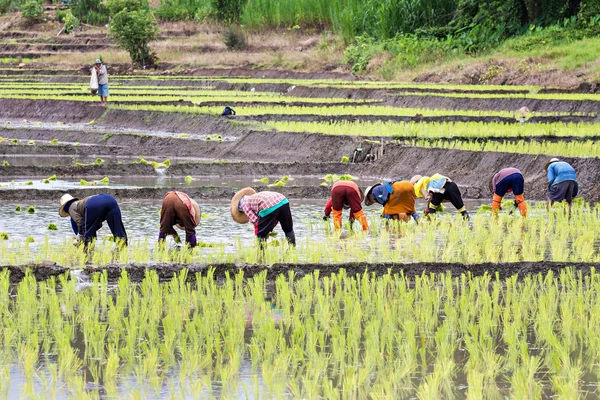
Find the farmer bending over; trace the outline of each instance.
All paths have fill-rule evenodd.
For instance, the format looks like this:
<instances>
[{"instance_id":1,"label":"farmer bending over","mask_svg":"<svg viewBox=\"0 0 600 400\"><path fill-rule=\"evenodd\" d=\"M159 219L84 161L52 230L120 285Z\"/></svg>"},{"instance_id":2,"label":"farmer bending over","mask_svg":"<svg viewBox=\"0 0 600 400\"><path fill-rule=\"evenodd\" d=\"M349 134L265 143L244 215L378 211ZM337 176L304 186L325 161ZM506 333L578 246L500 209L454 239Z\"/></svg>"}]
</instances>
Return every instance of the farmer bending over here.
<instances>
[{"instance_id":1,"label":"farmer bending over","mask_svg":"<svg viewBox=\"0 0 600 400\"><path fill-rule=\"evenodd\" d=\"M114 237L116 242L119 241L126 245L127 243L127 235L122 220L121 211L114 197L107 194L100 194L87 197L83 199L75 198L68 194L61 196L59 213L61 217L71 217L71 225L74 232L77 237L77 244L83 240L86 246L96 238L96 233L102 227L102 222L106 221Z\"/></svg>"},{"instance_id":2,"label":"farmer bending over","mask_svg":"<svg viewBox=\"0 0 600 400\"><path fill-rule=\"evenodd\" d=\"M524 180L523 176L519 170L515 168L504 168L494 175L490 183L490 190L493 194L492 210L492 214L497 214L501 209L501 202L506 193L511 192L515 195L515 207L518 208L523 217L527 216L527 206L524 199Z\"/></svg>"},{"instance_id":3,"label":"farmer bending over","mask_svg":"<svg viewBox=\"0 0 600 400\"><path fill-rule=\"evenodd\" d=\"M279 223L289 243L295 246L296 243L291 212L288 200L284 195L276 192L265 191L257 193L254 189L248 187L241 190L235 194L231 201L230 210L233 220L241 224L251 222L255 228L255 234L259 239L262 245L270 233L274 230L275 226Z\"/></svg>"},{"instance_id":4,"label":"farmer bending over","mask_svg":"<svg viewBox=\"0 0 600 400\"><path fill-rule=\"evenodd\" d=\"M397 220L407 222L412 216L418 222L419 214L416 212L415 203L416 196L413 184L407 181L391 181L383 184L379 183L367 188L365 198L365 205L369 206L375 203L383 205L383 216L388 220Z\"/></svg>"},{"instance_id":5,"label":"farmer bending over","mask_svg":"<svg viewBox=\"0 0 600 400\"><path fill-rule=\"evenodd\" d=\"M108 75L106 67L100 59L96 59L95 64L93 68L96 70L98 82L98 95L100 98L102 106L107 104L107 99L109 95L108 82Z\"/></svg>"},{"instance_id":6,"label":"farmer bending over","mask_svg":"<svg viewBox=\"0 0 600 400\"><path fill-rule=\"evenodd\" d=\"M331 196L326 205L324 219L327 219L331 213L333 214L334 226L335 230L341 230L342 224L342 212L344 208L350 209L350 215L349 219L352 225L355 219L359 221L364 231L368 230L368 222L361 205L364 196L361 190L356 183L349 181L337 181L332 187Z\"/></svg>"},{"instance_id":7,"label":"farmer bending over","mask_svg":"<svg viewBox=\"0 0 600 400\"><path fill-rule=\"evenodd\" d=\"M569 214L571 211L573 198L577 196L578 192L578 184L576 174L576 172L572 166L566 162L561 161L557 158L553 158L546 164L548 188L548 209L555 202L567 201L569 209Z\"/></svg>"},{"instance_id":8,"label":"farmer bending over","mask_svg":"<svg viewBox=\"0 0 600 400\"><path fill-rule=\"evenodd\" d=\"M443 201L449 201L465 219L469 220L469 215L465 208L461 193L457 185L447 177L436 174L430 177L417 175L412 177L410 183L414 185L414 189L415 195L419 198L425 198L428 203L423 215L435 214L439 209Z\"/></svg>"},{"instance_id":9,"label":"farmer bending over","mask_svg":"<svg viewBox=\"0 0 600 400\"><path fill-rule=\"evenodd\" d=\"M192 248L197 245L196 230L201 218L201 212L198 204L185 193L177 191L172 191L167 193L163 200L160 217L160 230L158 238L159 242L164 242L167 235L172 235L176 243L180 243L181 240L177 232L174 228L175 224L179 229L185 230L186 236L186 243Z\"/></svg>"}]
</instances>

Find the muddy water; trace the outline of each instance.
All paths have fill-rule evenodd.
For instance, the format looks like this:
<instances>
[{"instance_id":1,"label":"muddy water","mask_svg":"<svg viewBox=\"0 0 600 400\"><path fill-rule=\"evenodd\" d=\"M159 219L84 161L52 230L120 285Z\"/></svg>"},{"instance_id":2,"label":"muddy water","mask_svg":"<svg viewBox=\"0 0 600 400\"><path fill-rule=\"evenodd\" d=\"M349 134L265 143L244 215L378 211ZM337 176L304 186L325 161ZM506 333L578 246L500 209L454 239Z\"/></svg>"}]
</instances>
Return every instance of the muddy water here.
<instances>
[{"instance_id":1,"label":"muddy water","mask_svg":"<svg viewBox=\"0 0 600 400\"><path fill-rule=\"evenodd\" d=\"M34 203L36 210L33 214L26 213L26 209L31 204L0 203L0 232L7 232L10 239L23 240L29 236L34 236L33 248L47 238L51 243L60 243L73 236L68 218L60 218L58 214L58 200L57 203ZM248 225L240 225L231 220L228 203L214 203L210 204L202 203L201 207L202 213L207 215L201 222L197 230L198 240L208 243L218 243L225 244L227 248L233 249L233 241L238 238L249 243L254 240L253 229ZM142 240L148 238L154 239L158 236L160 202L126 202L120 202L124 223L130 240ZM300 239L310 236L311 240L316 241L324 237L322 231L315 232L310 230L310 223L320 223L325 201L291 201L296 237ZM474 212L484 202L476 200L466 201L469 210ZM99 239L111 234L106 223L98 233ZM380 208L365 209L368 218L379 215ZM54 231L48 230L48 224L56 223L58 230ZM17 205L23 206L21 212L14 211ZM278 225L275 231L281 235L282 231ZM417 208L422 209L424 205L420 204Z\"/></svg>"}]
</instances>

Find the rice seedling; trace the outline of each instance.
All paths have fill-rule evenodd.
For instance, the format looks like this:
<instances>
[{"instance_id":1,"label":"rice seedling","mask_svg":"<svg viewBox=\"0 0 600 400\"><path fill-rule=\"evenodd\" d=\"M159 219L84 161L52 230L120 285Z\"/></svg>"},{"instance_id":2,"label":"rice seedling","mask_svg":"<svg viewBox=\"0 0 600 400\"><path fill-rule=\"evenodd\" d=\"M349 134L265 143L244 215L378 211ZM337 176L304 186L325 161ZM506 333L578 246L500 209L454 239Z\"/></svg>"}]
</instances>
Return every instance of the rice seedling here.
<instances>
[{"instance_id":1,"label":"rice seedling","mask_svg":"<svg viewBox=\"0 0 600 400\"><path fill-rule=\"evenodd\" d=\"M6 232L0 232L0 240L8 240L9 238L9 234Z\"/></svg>"},{"instance_id":2,"label":"rice seedling","mask_svg":"<svg viewBox=\"0 0 600 400\"><path fill-rule=\"evenodd\" d=\"M185 182L189 184L195 179L193 178L189 175L188 174L185 178Z\"/></svg>"},{"instance_id":3,"label":"rice seedling","mask_svg":"<svg viewBox=\"0 0 600 400\"><path fill-rule=\"evenodd\" d=\"M26 143L29 145L35 145L35 141L34 140L30 140Z\"/></svg>"},{"instance_id":4,"label":"rice seedling","mask_svg":"<svg viewBox=\"0 0 600 400\"><path fill-rule=\"evenodd\" d=\"M35 207L33 206L29 206L26 211L31 214L35 213L36 211Z\"/></svg>"},{"instance_id":5,"label":"rice seedling","mask_svg":"<svg viewBox=\"0 0 600 400\"><path fill-rule=\"evenodd\" d=\"M31 243L35 242L35 240L33 236L27 236L25 239L25 243Z\"/></svg>"},{"instance_id":6,"label":"rice seedling","mask_svg":"<svg viewBox=\"0 0 600 400\"><path fill-rule=\"evenodd\" d=\"M3 162L3 166L5 166L6 167L10 165L8 161L4 160Z\"/></svg>"},{"instance_id":7,"label":"rice seedling","mask_svg":"<svg viewBox=\"0 0 600 400\"><path fill-rule=\"evenodd\" d=\"M90 182L88 182L88 181L84 179L80 179L80 182L79 182L81 186L86 186L90 184Z\"/></svg>"},{"instance_id":8,"label":"rice seedling","mask_svg":"<svg viewBox=\"0 0 600 400\"><path fill-rule=\"evenodd\" d=\"M58 228L56 224L52 223L50 223L47 228L49 230L54 230L54 231L58 230Z\"/></svg>"},{"instance_id":9,"label":"rice seedling","mask_svg":"<svg viewBox=\"0 0 600 400\"><path fill-rule=\"evenodd\" d=\"M22 207L19 205L18 205L15 207L15 211L18 212L22 211Z\"/></svg>"},{"instance_id":10,"label":"rice seedling","mask_svg":"<svg viewBox=\"0 0 600 400\"><path fill-rule=\"evenodd\" d=\"M50 144L55 145L59 144L58 143L58 139L54 138L56 139L52 139L50 142Z\"/></svg>"},{"instance_id":11,"label":"rice seedling","mask_svg":"<svg viewBox=\"0 0 600 400\"><path fill-rule=\"evenodd\" d=\"M18 144L19 142L19 140L17 139L13 139L10 141L14 144Z\"/></svg>"}]
</instances>

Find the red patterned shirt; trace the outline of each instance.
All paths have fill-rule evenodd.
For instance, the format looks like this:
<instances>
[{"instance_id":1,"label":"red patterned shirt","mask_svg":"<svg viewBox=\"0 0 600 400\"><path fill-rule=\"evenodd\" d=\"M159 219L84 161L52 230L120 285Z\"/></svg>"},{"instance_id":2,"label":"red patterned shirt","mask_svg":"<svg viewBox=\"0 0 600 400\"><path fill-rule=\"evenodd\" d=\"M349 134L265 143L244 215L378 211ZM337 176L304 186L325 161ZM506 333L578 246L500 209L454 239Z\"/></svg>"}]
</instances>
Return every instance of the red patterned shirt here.
<instances>
[{"instance_id":1,"label":"red patterned shirt","mask_svg":"<svg viewBox=\"0 0 600 400\"><path fill-rule=\"evenodd\" d=\"M280 193L267 191L263 191L250 196L244 196L242 203L241 208L244 213L252 224L256 225L258 221L260 211L268 209L277 205L286 199L284 195Z\"/></svg>"}]
</instances>

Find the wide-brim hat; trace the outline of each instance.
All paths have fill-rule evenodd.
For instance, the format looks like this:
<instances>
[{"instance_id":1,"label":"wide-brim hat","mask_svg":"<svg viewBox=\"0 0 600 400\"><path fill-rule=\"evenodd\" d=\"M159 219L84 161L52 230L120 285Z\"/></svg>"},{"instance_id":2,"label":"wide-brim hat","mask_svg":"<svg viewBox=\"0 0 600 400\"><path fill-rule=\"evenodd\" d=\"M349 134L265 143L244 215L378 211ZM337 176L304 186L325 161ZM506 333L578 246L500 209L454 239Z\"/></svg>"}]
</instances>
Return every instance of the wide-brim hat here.
<instances>
[{"instance_id":1,"label":"wide-brim hat","mask_svg":"<svg viewBox=\"0 0 600 400\"><path fill-rule=\"evenodd\" d=\"M60 202L59 214L61 217L65 217L69 216L68 212L67 212L63 209L69 204L74 201L79 200L79 199L74 197L69 194L66 194L61 197Z\"/></svg>"},{"instance_id":2,"label":"wide-brim hat","mask_svg":"<svg viewBox=\"0 0 600 400\"><path fill-rule=\"evenodd\" d=\"M195 200L191 199L190 200L192 205L194 209L195 213L193 220L195 226L198 226L200 222L201 218L201 211L199 206ZM180 229L184 230L185 228L180 224L175 225Z\"/></svg>"},{"instance_id":3,"label":"wide-brim hat","mask_svg":"<svg viewBox=\"0 0 600 400\"><path fill-rule=\"evenodd\" d=\"M422 177L422 175L415 175L410 179L410 183L414 186Z\"/></svg>"},{"instance_id":4,"label":"wide-brim hat","mask_svg":"<svg viewBox=\"0 0 600 400\"><path fill-rule=\"evenodd\" d=\"M367 188L364 193L364 202L365 206L370 206L375 203L375 201L369 199L369 196L374 188L381 185L381 183L378 183L368 187Z\"/></svg>"},{"instance_id":5,"label":"wide-brim hat","mask_svg":"<svg viewBox=\"0 0 600 400\"><path fill-rule=\"evenodd\" d=\"M249 221L248 217L242 212L238 209L240 200L245 196L249 196L257 193L252 187L246 187L237 192L233 197L231 201L230 208L231 215L234 221L238 223L243 224L248 223Z\"/></svg>"},{"instance_id":6,"label":"wide-brim hat","mask_svg":"<svg viewBox=\"0 0 600 400\"><path fill-rule=\"evenodd\" d=\"M544 169L547 170L550 164L555 163L553 162L558 162L561 160L557 158L552 158L552 160L551 158L547 164L546 162Z\"/></svg>"},{"instance_id":7,"label":"wide-brim hat","mask_svg":"<svg viewBox=\"0 0 600 400\"><path fill-rule=\"evenodd\" d=\"M95 64L102 64L102 61L100 59L96 59L95 62Z\"/></svg>"}]
</instances>

